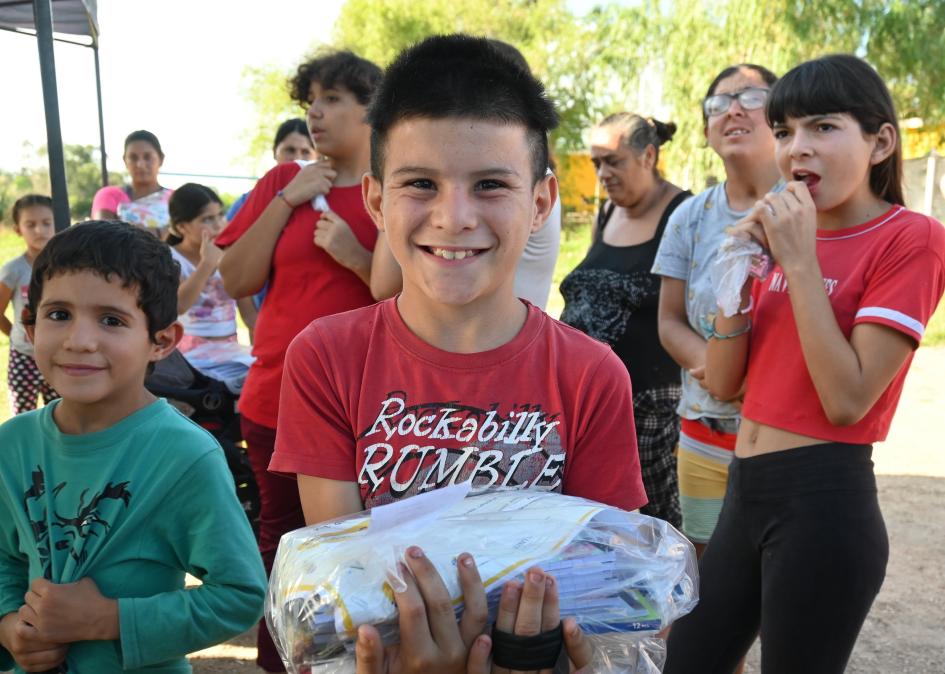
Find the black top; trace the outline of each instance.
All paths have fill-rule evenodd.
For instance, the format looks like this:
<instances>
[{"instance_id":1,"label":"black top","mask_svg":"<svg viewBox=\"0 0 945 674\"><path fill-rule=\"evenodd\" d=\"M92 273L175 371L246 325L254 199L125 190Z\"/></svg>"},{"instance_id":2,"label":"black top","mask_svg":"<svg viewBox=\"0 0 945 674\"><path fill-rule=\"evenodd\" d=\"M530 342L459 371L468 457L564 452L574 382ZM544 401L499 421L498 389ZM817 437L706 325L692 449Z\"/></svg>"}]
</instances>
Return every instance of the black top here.
<instances>
[{"instance_id":1,"label":"black top","mask_svg":"<svg viewBox=\"0 0 945 674\"><path fill-rule=\"evenodd\" d=\"M680 368L660 345L658 334L658 307L660 277L650 273L665 226L671 214L691 193L685 190L672 199L662 214L653 238L640 244L627 246L613 246L603 242L603 230L615 209L613 204L604 204L598 214L594 241L584 260L562 281L560 289L566 305L560 317L562 321L611 346L629 370L634 392L680 382Z\"/></svg>"}]
</instances>

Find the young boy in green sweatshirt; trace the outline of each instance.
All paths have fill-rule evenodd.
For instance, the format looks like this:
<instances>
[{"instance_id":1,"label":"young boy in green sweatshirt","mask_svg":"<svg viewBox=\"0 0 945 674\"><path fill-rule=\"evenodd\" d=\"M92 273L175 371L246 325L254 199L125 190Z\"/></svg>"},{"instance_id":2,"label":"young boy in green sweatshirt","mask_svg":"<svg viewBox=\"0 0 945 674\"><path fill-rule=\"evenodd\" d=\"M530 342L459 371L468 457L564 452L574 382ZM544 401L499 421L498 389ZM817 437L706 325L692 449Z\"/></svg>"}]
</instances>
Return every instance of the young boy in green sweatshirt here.
<instances>
[{"instance_id":1,"label":"young boy in green sweatshirt","mask_svg":"<svg viewBox=\"0 0 945 674\"><path fill-rule=\"evenodd\" d=\"M267 583L251 530L237 499L224 456L214 438L143 387L148 368L173 350L183 333L176 320L179 271L167 246L148 233L123 223L89 222L57 234L35 260L25 321L40 371L63 397L41 409L10 419L0 429L0 670L109 673L122 671L191 672L185 654L225 640L251 627L261 613ZM184 589L185 572L202 579L200 587Z\"/></svg>"}]
</instances>

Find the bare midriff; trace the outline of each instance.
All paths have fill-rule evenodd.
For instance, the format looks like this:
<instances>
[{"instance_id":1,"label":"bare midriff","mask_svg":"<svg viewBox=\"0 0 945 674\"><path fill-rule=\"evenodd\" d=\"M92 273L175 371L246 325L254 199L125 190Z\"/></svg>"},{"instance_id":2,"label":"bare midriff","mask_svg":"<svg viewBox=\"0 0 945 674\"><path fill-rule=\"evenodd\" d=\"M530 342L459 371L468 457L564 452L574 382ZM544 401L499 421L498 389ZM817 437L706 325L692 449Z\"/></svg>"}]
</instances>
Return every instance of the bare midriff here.
<instances>
[{"instance_id":1,"label":"bare midriff","mask_svg":"<svg viewBox=\"0 0 945 674\"><path fill-rule=\"evenodd\" d=\"M831 441L799 434L760 423L743 417L738 434L735 449L735 457L744 458L788 450L799 447L820 444L825 444Z\"/></svg>"}]
</instances>

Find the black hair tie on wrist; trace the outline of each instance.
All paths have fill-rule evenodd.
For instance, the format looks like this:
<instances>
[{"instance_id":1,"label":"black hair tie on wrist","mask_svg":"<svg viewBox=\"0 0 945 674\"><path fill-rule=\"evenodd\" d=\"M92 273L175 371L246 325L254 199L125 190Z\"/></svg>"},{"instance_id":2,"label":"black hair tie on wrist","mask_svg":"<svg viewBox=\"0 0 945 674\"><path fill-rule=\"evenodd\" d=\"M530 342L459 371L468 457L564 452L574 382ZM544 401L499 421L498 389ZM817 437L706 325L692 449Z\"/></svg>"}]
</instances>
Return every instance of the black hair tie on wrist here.
<instances>
[{"instance_id":1,"label":"black hair tie on wrist","mask_svg":"<svg viewBox=\"0 0 945 674\"><path fill-rule=\"evenodd\" d=\"M493 642L492 657L495 665L513 670L527 671L553 668L557 662L563 645L563 628L560 622L555 628L532 636L521 636L502 631L493 626L491 637Z\"/></svg>"}]
</instances>

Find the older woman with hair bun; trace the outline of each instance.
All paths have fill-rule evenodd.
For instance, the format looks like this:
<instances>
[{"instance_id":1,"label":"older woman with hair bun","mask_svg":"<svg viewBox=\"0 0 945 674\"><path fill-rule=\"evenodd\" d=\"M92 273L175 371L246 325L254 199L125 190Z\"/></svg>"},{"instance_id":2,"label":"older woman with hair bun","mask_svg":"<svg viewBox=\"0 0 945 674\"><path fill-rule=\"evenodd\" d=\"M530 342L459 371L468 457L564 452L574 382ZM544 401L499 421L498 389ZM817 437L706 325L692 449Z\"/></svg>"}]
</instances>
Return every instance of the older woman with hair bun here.
<instances>
[{"instance_id":1,"label":"older woman with hair bun","mask_svg":"<svg viewBox=\"0 0 945 674\"><path fill-rule=\"evenodd\" d=\"M676 125L622 111L604 118L591 132L591 159L608 197L598 214L591 247L583 261L563 280L560 289L566 304L560 320L612 346L631 375L635 423L644 485L650 503L640 511L680 526L681 520L674 453L680 427L676 409L681 393L679 367L660 345L657 322L660 279L650 272L669 215L691 194L664 179L658 171L659 148L675 134Z\"/></svg>"}]
</instances>

